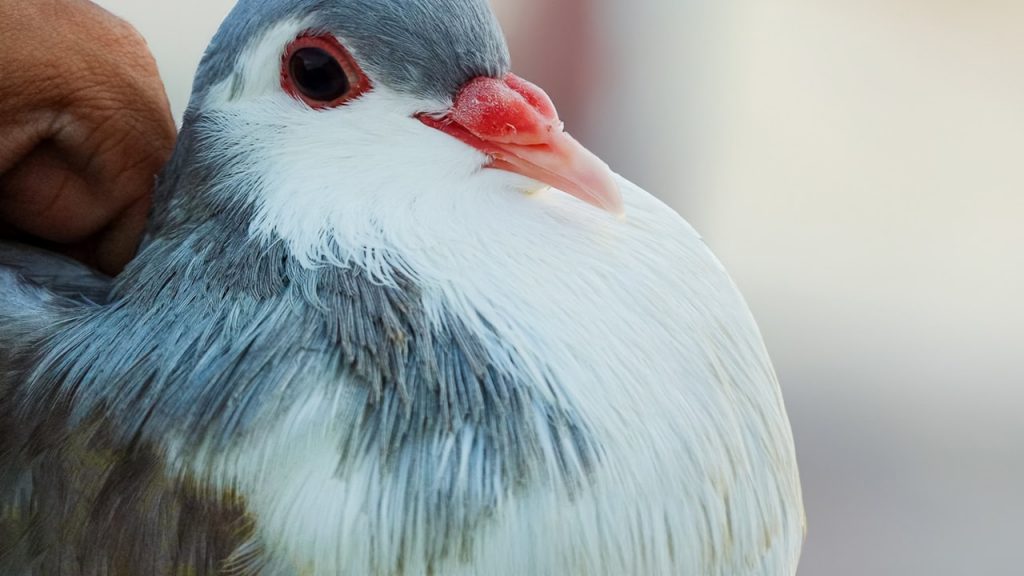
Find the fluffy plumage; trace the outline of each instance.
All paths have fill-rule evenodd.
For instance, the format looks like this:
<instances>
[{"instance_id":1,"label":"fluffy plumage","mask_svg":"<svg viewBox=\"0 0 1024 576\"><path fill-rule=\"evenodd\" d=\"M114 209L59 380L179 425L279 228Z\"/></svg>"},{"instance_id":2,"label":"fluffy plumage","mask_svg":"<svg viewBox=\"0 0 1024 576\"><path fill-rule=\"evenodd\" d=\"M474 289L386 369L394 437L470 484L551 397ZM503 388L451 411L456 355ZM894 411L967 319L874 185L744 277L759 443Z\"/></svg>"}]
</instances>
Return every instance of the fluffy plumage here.
<instances>
[{"instance_id":1,"label":"fluffy plumage","mask_svg":"<svg viewBox=\"0 0 1024 576\"><path fill-rule=\"evenodd\" d=\"M804 520L792 440L775 376L750 313L728 277L695 232L670 209L622 180L627 217L620 219L510 173L484 169L485 155L415 120L415 114L445 111L458 87L475 75L504 75L508 67L505 45L484 0L413 1L382 0L242 1L217 36L203 64L174 158L161 178L150 231L140 256L109 286L75 266L0 252L0 341L0 572L7 574L238 574L293 575L792 575L799 555ZM279 65L284 46L309 30L330 32L346 43L374 82L373 91L335 111L313 111L279 89Z\"/></svg>"}]
</instances>

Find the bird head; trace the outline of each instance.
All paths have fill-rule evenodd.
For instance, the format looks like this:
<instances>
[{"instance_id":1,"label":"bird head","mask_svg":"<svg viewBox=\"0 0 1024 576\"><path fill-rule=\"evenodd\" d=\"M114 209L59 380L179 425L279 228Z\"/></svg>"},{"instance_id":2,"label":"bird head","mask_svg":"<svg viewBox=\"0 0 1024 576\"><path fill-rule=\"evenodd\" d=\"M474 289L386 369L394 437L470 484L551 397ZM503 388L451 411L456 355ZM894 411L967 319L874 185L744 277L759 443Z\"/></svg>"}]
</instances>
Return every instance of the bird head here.
<instances>
[{"instance_id":1,"label":"bird head","mask_svg":"<svg viewBox=\"0 0 1024 576\"><path fill-rule=\"evenodd\" d=\"M508 50L500 27L485 0L242 0L224 23L200 66L176 159L165 178L189 165L194 173L185 186L173 185L176 202L194 213L211 214L241 206L250 208L249 231L286 240L300 260L323 260L329 242L363 249L376 247L391 229L411 225L410 206L442 218L461 202L500 204L528 203L549 186L578 200L579 209L622 213L622 199L610 168L568 134L545 91L510 72Z\"/></svg>"}]
</instances>

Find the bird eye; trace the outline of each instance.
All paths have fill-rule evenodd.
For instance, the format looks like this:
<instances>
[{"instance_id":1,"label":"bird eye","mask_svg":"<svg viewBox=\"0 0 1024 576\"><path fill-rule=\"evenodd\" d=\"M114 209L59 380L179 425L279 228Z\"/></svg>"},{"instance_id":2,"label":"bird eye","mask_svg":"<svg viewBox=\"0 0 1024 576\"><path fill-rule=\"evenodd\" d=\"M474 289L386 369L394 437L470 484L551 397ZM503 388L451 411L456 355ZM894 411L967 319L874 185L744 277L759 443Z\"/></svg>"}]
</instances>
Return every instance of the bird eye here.
<instances>
[{"instance_id":1,"label":"bird eye","mask_svg":"<svg viewBox=\"0 0 1024 576\"><path fill-rule=\"evenodd\" d=\"M311 47L298 50L292 56L289 63L289 70L295 85L304 96L319 102L330 102L342 97L349 90L350 86L344 71L339 63L330 54L319 48Z\"/></svg>"},{"instance_id":2,"label":"bird eye","mask_svg":"<svg viewBox=\"0 0 1024 576\"><path fill-rule=\"evenodd\" d=\"M344 104L368 90L370 86L368 79L345 48L332 35L303 36L294 41L287 49L282 65L282 86L286 92L316 109L333 108Z\"/></svg>"}]
</instances>

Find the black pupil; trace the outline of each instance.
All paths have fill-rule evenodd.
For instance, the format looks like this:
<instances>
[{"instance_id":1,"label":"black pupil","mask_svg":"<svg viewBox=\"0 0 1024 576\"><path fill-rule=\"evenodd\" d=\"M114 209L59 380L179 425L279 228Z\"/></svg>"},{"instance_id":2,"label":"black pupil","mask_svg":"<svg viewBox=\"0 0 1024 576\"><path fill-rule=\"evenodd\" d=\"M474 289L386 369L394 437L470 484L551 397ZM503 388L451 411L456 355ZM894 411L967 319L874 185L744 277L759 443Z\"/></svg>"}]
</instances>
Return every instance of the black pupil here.
<instances>
[{"instance_id":1,"label":"black pupil","mask_svg":"<svg viewBox=\"0 0 1024 576\"><path fill-rule=\"evenodd\" d=\"M306 97L319 102L331 102L345 95L350 87L348 79L343 69L337 60L324 50L319 48L310 47L300 49L292 55L290 63L290 72L296 86Z\"/></svg>"}]
</instances>

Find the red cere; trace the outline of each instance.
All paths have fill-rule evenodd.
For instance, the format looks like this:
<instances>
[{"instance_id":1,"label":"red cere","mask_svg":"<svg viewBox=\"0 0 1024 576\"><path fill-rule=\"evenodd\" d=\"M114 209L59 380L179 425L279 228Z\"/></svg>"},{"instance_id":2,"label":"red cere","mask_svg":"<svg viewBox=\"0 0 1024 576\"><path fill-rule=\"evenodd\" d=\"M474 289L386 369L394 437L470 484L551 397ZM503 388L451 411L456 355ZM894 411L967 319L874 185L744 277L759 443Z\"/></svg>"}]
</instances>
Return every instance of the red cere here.
<instances>
[{"instance_id":1,"label":"red cere","mask_svg":"<svg viewBox=\"0 0 1024 576\"><path fill-rule=\"evenodd\" d=\"M520 77L513 74L508 74L505 78L506 84L525 98L545 117L558 122L558 114L552 101L545 91L538 86Z\"/></svg>"},{"instance_id":2,"label":"red cere","mask_svg":"<svg viewBox=\"0 0 1024 576\"><path fill-rule=\"evenodd\" d=\"M464 86L457 96L451 114L451 120L481 139L502 144L535 145L548 143L551 133L561 131L562 126L552 101L540 88L514 75L510 74L501 79L482 77L474 79Z\"/></svg>"}]
</instances>

